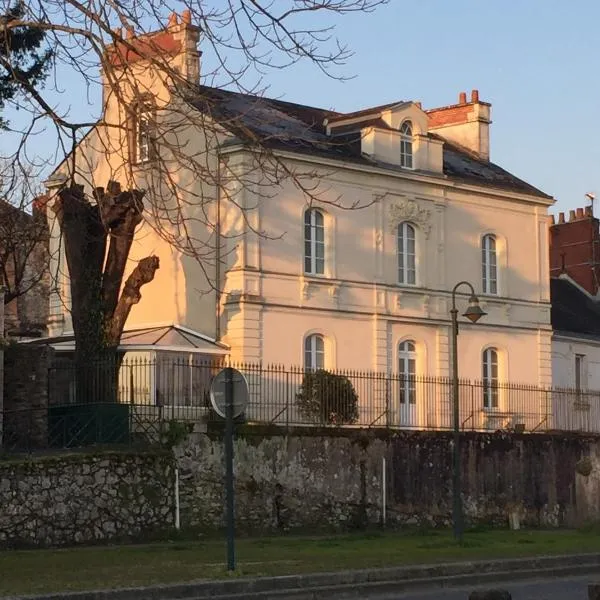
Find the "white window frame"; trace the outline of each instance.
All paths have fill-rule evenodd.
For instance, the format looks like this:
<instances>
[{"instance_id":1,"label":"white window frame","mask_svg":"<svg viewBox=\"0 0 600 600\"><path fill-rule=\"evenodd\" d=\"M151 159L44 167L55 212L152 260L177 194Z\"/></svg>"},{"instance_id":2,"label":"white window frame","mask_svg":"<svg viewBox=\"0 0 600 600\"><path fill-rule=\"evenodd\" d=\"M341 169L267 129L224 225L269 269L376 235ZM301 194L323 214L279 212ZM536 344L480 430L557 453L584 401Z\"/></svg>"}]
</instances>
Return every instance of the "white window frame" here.
<instances>
[{"instance_id":1,"label":"white window frame","mask_svg":"<svg viewBox=\"0 0 600 600\"><path fill-rule=\"evenodd\" d=\"M318 333L314 333L305 337L304 342L304 369L313 371L325 369L325 339L323 335Z\"/></svg>"},{"instance_id":2,"label":"white window frame","mask_svg":"<svg viewBox=\"0 0 600 600\"><path fill-rule=\"evenodd\" d=\"M585 355L581 354L575 354L575 389L578 395L579 394L586 389L585 381L586 370L585 367Z\"/></svg>"},{"instance_id":3,"label":"white window frame","mask_svg":"<svg viewBox=\"0 0 600 600\"><path fill-rule=\"evenodd\" d=\"M404 285L417 286L417 232L416 227L411 223L406 221L399 224L397 228L397 280L399 285ZM412 253L409 245L412 241Z\"/></svg>"},{"instance_id":4,"label":"white window frame","mask_svg":"<svg viewBox=\"0 0 600 600\"><path fill-rule=\"evenodd\" d=\"M482 354L482 377L483 399L483 408L486 410L495 410L499 408L499 353L497 348L493 347L487 347Z\"/></svg>"},{"instance_id":5,"label":"white window frame","mask_svg":"<svg viewBox=\"0 0 600 600\"><path fill-rule=\"evenodd\" d=\"M326 233L325 226L325 216L321 210L313 208L305 210L304 217L304 273L311 275L325 275L326 249L326 242L325 237ZM321 257L317 256L320 249L321 251Z\"/></svg>"},{"instance_id":6,"label":"white window frame","mask_svg":"<svg viewBox=\"0 0 600 600\"><path fill-rule=\"evenodd\" d=\"M413 129L411 120L406 120L401 124L400 131L400 166L405 168L412 169L414 168L413 163Z\"/></svg>"},{"instance_id":7,"label":"white window frame","mask_svg":"<svg viewBox=\"0 0 600 600\"><path fill-rule=\"evenodd\" d=\"M404 340L398 344L399 391L399 401L401 405L407 404L412 405L416 404L416 376L417 356L416 343L412 340Z\"/></svg>"},{"instance_id":8,"label":"white window frame","mask_svg":"<svg viewBox=\"0 0 600 600\"><path fill-rule=\"evenodd\" d=\"M483 294L494 295L498 295L498 242L496 236L492 234L485 234L481 240L481 254L482 276L482 290Z\"/></svg>"},{"instance_id":9,"label":"white window frame","mask_svg":"<svg viewBox=\"0 0 600 600\"><path fill-rule=\"evenodd\" d=\"M153 136L155 121L154 109L152 105L149 101L141 100L135 106L135 124L133 144L134 144L134 157L137 164L145 163L151 161L154 157L154 141Z\"/></svg>"}]
</instances>

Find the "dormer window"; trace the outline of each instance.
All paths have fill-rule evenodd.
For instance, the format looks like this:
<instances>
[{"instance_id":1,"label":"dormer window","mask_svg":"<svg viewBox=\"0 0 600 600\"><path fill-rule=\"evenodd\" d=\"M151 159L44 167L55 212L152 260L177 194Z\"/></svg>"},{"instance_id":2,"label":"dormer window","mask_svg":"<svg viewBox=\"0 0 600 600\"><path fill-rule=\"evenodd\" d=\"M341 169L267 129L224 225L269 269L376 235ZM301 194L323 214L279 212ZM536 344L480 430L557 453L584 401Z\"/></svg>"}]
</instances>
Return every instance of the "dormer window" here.
<instances>
[{"instance_id":1,"label":"dormer window","mask_svg":"<svg viewBox=\"0 0 600 600\"><path fill-rule=\"evenodd\" d=\"M413 167L413 129L411 121L407 120L402 123L400 130L400 134L401 138L400 143L400 166L412 169Z\"/></svg>"}]
</instances>

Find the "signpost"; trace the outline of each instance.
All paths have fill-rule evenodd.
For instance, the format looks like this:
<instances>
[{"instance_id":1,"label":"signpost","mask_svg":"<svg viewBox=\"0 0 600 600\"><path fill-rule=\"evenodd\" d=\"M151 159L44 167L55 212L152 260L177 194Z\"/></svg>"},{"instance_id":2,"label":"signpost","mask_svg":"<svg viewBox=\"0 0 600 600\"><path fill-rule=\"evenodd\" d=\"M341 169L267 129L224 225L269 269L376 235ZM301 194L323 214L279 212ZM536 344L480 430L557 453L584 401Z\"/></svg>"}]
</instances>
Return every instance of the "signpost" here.
<instances>
[{"instance_id":1,"label":"signpost","mask_svg":"<svg viewBox=\"0 0 600 600\"><path fill-rule=\"evenodd\" d=\"M227 567L229 571L235 570L235 522L234 489L233 455L234 419L242 414L247 406L249 395L247 382L243 374L235 369L227 367L218 373L211 384L210 397L213 408L218 415L225 419L225 480L226 504L227 554Z\"/></svg>"}]
</instances>

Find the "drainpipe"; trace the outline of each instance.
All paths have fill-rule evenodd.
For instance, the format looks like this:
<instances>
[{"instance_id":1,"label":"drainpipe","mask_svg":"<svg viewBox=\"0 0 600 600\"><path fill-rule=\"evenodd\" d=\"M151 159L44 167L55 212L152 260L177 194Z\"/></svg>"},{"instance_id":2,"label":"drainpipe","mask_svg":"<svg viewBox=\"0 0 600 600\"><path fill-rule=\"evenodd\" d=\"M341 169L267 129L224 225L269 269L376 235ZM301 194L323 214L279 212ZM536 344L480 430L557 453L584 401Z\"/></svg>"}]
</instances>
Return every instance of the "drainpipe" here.
<instances>
[{"instance_id":1,"label":"drainpipe","mask_svg":"<svg viewBox=\"0 0 600 600\"><path fill-rule=\"evenodd\" d=\"M215 268L215 337L216 341L220 341L221 337L221 317L220 313L221 295L221 232L221 165L225 163L220 158L218 162L217 172L216 193L217 211L215 229L215 261L216 259Z\"/></svg>"}]
</instances>

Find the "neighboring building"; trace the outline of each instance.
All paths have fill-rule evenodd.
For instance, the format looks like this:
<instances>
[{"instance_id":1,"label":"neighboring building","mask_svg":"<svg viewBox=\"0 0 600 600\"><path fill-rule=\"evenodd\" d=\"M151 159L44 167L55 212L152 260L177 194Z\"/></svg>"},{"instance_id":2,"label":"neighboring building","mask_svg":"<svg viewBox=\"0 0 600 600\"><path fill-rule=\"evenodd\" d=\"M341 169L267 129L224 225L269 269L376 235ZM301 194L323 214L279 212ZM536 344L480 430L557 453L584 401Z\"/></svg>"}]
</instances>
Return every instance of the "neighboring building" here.
<instances>
[{"instance_id":1,"label":"neighboring building","mask_svg":"<svg viewBox=\"0 0 600 600\"><path fill-rule=\"evenodd\" d=\"M3 283L8 297L16 296L4 306L4 326L1 332L7 337L20 339L35 338L45 335L48 317L49 274L48 269L48 232L45 213L44 198L39 198L34 204L31 214L6 202L0 201L0 235L5 240L0 240L0 287Z\"/></svg>"},{"instance_id":2,"label":"neighboring building","mask_svg":"<svg viewBox=\"0 0 600 600\"><path fill-rule=\"evenodd\" d=\"M569 388L576 391L591 390L600 392L600 303L598 279L600 272L599 246L600 242L600 221L593 215L592 206L570 211L570 217L566 221L564 213L559 213L558 219L552 218L550 229L550 251L553 342L552 346L553 360L553 384L560 388Z\"/></svg>"},{"instance_id":3,"label":"neighboring building","mask_svg":"<svg viewBox=\"0 0 600 600\"><path fill-rule=\"evenodd\" d=\"M505 381L547 386L552 382L547 210L553 199L490 161L491 104L481 101L475 89L469 99L462 93L457 104L425 111L418 102L400 101L347 114L201 86L196 87L197 100L185 108L221 124L223 131L218 157L209 155L210 162L227 157L227 168L234 172L253 160L248 144L255 138L267 139L272 152L290 169L308 170L328 188L322 202L309 207L303 195L290 181L262 196L258 185L225 190L201 189L201 180L180 166L177 177L194 182L188 200L193 211L193 197L202 197L205 213L222 216L219 229L197 233L216 247L222 247L222 266L209 261L202 267L164 241L148 223L142 225L131 252L132 268L134 261L154 252L162 263L154 281L142 289L143 300L133 307L127 327L134 330L166 322L189 328L208 339L228 344L233 360L334 369L354 369L445 377L450 374L450 324L451 290L458 281L467 280L473 284L487 316L475 325L461 321L459 348L461 377L480 380L496 389ZM136 185L143 189L145 178L152 176L152 159L141 135L117 136L111 128L96 127L79 146L76 178L87 185L106 185L107 179L126 179L131 163L124 164L123 156L136 157L133 172ZM198 85L198 31L186 18L153 38L193 85ZM49 334L59 336L70 332L67 277L52 300ZM418 426L432 422L419 408L419 391L409 390L401 424ZM163 100L168 90L151 84L152 66L136 53L134 70ZM483 395L475 401L479 411L502 410L503 394ZM184 135L190 154L207 146L199 127ZM106 121L118 119L122 109L114 95L106 93ZM64 273L64 257L54 239L55 272ZM147 127L147 112L131 126L136 133ZM71 160L58 167L53 181L69 173ZM259 207L242 219L236 206ZM361 210L345 210L335 205L339 196L345 206L362 205ZM466 308L467 298L463 287L458 308ZM260 237L257 230L274 234Z\"/></svg>"}]
</instances>

